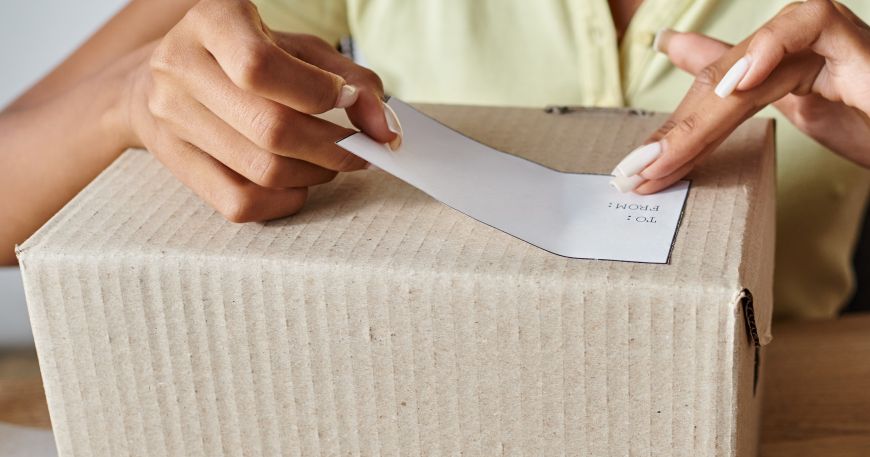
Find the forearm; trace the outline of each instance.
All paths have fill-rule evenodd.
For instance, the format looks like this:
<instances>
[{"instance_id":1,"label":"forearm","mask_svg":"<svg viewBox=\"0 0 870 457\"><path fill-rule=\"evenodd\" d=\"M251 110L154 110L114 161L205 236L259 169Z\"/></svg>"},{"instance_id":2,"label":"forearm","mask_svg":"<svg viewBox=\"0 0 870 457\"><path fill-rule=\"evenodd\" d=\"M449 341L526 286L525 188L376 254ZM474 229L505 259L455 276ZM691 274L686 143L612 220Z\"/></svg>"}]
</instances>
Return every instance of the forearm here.
<instances>
[{"instance_id":1,"label":"forearm","mask_svg":"<svg viewBox=\"0 0 870 457\"><path fill-rule=\"evenodd\" d=\"M142 45L163 36L197 0L133 0L67 59L0 113L0 244L0 264L15 264L14 243L20 243L28 237L129 146L137 146L130 136L123 111L132 68L143 61Z\"/></svg>"},{"instance_id":2,"label":"forearm","mask_svg":"<svg viewBox=\"0 0 870 457\"><path fill-rule=\"evenodd\" d=\"M336 107L346 108L350 119L373 139L397 148L401 141L401 128L395 116L382 101L383 87L379 77L338 54L332 46L313 37L267 31L251 2L218 0L200 1L190 15L183 14L194 0L136 0L55 71L0 115L0 263L15 263L13 244L22 242L128 147L145 145L179 179L231 221L264 221L295 213L303 206L309 187L331 180L337 172L361 169L366 162L335 145L335 140L347 136L347 129L312 116ZM171 20L182 19L167 32L171 21L161 16L159 6L170 6ZM132 34L123 33L128 25L135 29ZM150 24L143 28L136 17Z\"/></svg>"},{"instance_id":3,"label":"forearm","mask_svg":"<svg viewBox=\"0 0 870 457\"><path fill-rule=\"evenodd\" d=\"M119 109L123 95L124 76L115 72L87 78L63 94L30 107L7 111L0 115L0 192L3 196L0 204L0 264L15 264L14 245L26 239L118 156L129 144Z\"/></svg>"}]
</instances>

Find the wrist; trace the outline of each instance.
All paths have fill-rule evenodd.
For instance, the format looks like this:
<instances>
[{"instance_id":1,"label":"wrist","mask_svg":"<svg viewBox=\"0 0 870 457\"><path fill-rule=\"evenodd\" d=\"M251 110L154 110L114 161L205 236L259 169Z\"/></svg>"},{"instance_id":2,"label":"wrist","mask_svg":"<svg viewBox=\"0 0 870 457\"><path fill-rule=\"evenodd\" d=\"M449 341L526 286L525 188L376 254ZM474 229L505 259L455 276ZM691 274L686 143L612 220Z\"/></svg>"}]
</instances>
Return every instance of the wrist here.
<instances>
[{"instance_id":1,"label":"wrist","mask_svg":"<svg viewBox=\"0 0 870 457\"><path fill-rule=\"evenodd\" d=\"M125 150L135 146L127 118L124 98L128 96L122 81L115 80L113 81L105 81L101 85L101 96L105 97L102 104L102 108L97 115L97 132L102 147L94 149L100 151L104 154L109 155L112 160Z\"/></svg>"},{"instance_id":2,"label":"wrist","mask_svg":"<svg viewBox=\"0 0 870 457\"><path fill-rule=\"evenodd\" d=\"M147 63L147 54L140 49L106 69L105 73L96 84L105 86L105 104L99 121L101 129L107 142L108 149L116 150L118 154L129 148L139 148L144 147L135 129L134 114L136 105L141 101L139 96L143 82L143 60Z\"/></svg>"}]
</instances>

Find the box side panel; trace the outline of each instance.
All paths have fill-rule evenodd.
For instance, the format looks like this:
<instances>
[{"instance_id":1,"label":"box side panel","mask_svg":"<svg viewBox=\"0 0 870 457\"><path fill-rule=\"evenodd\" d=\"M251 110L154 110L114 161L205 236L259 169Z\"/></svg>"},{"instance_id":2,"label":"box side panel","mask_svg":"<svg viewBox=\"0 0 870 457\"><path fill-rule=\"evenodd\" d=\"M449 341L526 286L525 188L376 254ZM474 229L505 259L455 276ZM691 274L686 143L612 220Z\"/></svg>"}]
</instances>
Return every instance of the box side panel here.
<instances>
[{"instance_id":1,"label":"box side panel","mask_svg":"<svg viewBox=\"0 0 870 457\"><path fill-rule=\"evenodd\" d=\"M734 410L722 410L732 360L718 307L707 305L709 297L722 291L690 291L674 303L658 291L586 289L586 276L527 276L543 268L509 248L501 256L515 271L500 280L447 273L398 272L385 269L356 270L348 265L325 266L173 257L93 259L56 258L37 263L25 262L29 293L50 404L62 456L377 455L571 455L634 456L657 455L714 456L724 433L717 418ZM432 271L450 272L455 258L438 258L436 245L419 246L437 266ZM468 244L464 252L473 257L492 247L485 244Z\"/></svg>"},{"instance_id":2,"label":"box side panel","mask_svg":"<svg viewBox=\"0 0 870 457\"><path fill-rule=\"evenodd\" d=\"M741 283L746 289L746 294L735 306L736 320L735 324L734 359L735 373L734 404L735 432L733 438L734 453L739 457L752 457L757 456L763 386L763 362L764 346L772 340L773 281L775 250L775 146L774 123L769 121L762 125L763 132L757 136L764 139L760 164L762 171L759 179L748 183L747 191L757 196L751 202L748 219L754 222L747 224L743 249L743 260L740 273Z\"/></svg>"},{"instance_id":3,"label":"box side panel","mask_svg":"<svg viewBox=\"0 0 870 457\"><path fill-rule=\"evenodd\" d=\"M773 292L776 234L776 190L775 139L774 124L772 120L762 123L758 120L756 141L763 141L757 149L762 151L758 165L761 171L758 179L746 181L746 192L756 197L749 201L748 220L742 245L742 260L740 268L740 278L741 286L749 290L752 296L754 320L756 325L760 344L765 345L772 340L772 320L774 301Z\"/></svg>"},{"instance_id":4,"label":"box side panel","mask_svg":"<svg viewBox=\"0 0 870 457\"><path fill-rule=\"evenodd\" d=\"M60 379L67 379L69 387L73 386L74 379L60 361L69 359L71 348L68 338L61 337L60 330L56 328L58 311L46 304L57 301L55 284L49 277L50 273L44 264L37 259L22 257L19 261L24 285L28 310L36 348L55 440L60 456L74 455L75 443L71 429L75 429L77 424L81 424L80 418L74 417L67 408L67 402L75 399L68 399L67 395L75 394L71 391L64 391L65 384Z\"/></svg>"}]
</instances>

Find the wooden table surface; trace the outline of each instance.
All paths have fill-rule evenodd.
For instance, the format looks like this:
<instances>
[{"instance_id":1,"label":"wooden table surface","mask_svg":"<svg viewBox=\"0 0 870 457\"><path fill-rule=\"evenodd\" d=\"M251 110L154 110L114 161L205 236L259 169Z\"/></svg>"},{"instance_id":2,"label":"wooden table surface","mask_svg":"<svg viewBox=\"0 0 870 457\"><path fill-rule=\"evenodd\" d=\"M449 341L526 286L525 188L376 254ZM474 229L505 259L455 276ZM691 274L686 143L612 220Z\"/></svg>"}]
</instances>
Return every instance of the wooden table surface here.
<instances>
[{"instance_id":1,"label":"wooden table surface","mask_svg":"<svg viewBox=\"0 0 870 457\"><path fill-rule=\"evenodd\" d=\"M761 450L761 457L820 457L870 456L870 315L856 315L836 320L778 324L774 325L774 342L768 347ZM35 355L32 351L0 352L0 421L47 428L50 424Z\"/></svg>"},{"instance_id":2,"label":"wooden table surface","mask_svg":"<svg viewBox=\"0 0 870 457\"><path fill-rule=\"evenodd\" d=\"M765 376L761 453L763 457L795 457L808 456L819 457L870 456L870 315L863 314L827 321L775 324L773 328L774 340L769 346Z\"/></svg>"}]
</instances>

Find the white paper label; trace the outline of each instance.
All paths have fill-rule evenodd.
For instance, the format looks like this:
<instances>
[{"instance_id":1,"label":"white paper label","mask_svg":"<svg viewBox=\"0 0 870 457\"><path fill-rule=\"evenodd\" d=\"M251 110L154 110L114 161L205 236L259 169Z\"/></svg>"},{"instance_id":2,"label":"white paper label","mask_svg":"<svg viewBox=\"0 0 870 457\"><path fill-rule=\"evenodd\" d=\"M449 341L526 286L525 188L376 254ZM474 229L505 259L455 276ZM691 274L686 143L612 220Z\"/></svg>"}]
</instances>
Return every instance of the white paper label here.
<instances>
[{"instance_id":1,"label":"white paper label","mask_svg":"<svg viewBox=\"0 0 870 457\"><path fill-rule=\"evenodd\" d=\"M567 257L667 264L688 193L689 181L682 181L655 195L647 196L620 193L609 185L610 175L603 175L560 172L522 158L502 152L475 141L443 125L393 97L389 103L398 115L403 127L403 144L396 152L359 132L340 141L338 145L455 209L475 219L550 252Z\"/></svg>"}]
</instances>

